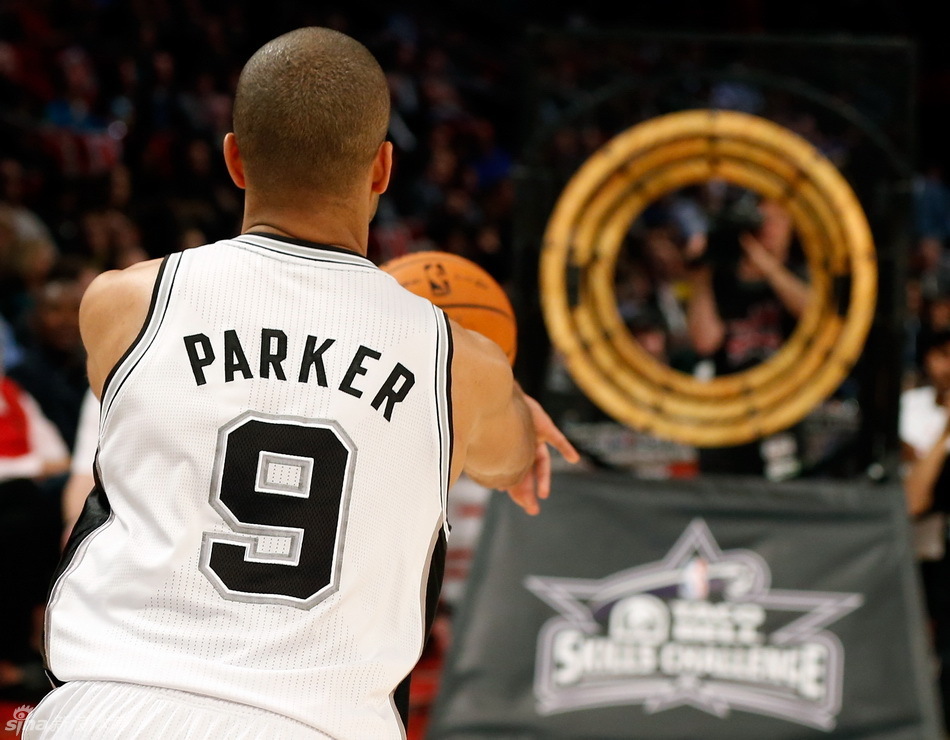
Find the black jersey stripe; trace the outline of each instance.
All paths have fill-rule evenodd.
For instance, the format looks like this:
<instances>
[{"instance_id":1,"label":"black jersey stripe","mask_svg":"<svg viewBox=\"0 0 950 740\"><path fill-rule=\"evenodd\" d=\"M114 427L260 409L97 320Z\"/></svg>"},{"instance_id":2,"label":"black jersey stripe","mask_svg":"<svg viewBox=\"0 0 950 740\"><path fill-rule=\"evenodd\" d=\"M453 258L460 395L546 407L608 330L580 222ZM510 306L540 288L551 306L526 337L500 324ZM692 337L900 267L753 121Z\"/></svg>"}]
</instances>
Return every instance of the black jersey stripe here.
<instances>
[{"instance_id":1,"label":"black jersey stripe","mask_svg":"<svg viewBox=\"0 0 950 740\"><path fill-rule=\"evenodd\" d=\"M363 259L368 259L355 251L341 246L315 242L285 235L263 232L256 232L252 231L245 234L249 236L263 237L299 246L315 249L335 252L359 257Z\"/></svg>"},{"instance_id":2,"label":"black jersey stripe","mask_svg":"<svg viewBox=\"0 0 950 740\"><path fill-rule=\"evenodd\" d=\"M451 479L451 469L454 443L451 374L453 351L453 342L451 326L447 314L441 309L436 307L437 320L441 323L437 338L436 355L436 365L434 375L439 441L440 471L442 476L443 512L446 518L445 525L446 531L451 531L451 524L448 520L448 491Z\"/></svg>"},{"instance_id":3,"label":"black jersey stripe","mask_svg":"<svg viewBox=\"0 0 950 740\"><path fill-rule=\"evenodd\" d=\"M437 425L439 441L440 474L442 490L442 511L446 521L438 527L430 547L426 579L422 586L421 603L423 617L422 650L429 639L439 605L444 578L447 547L447 533L451 528L447 518L447 499L450 480L453 448L453 431L451 381L451 366L453 354L453 341L451 327L447 314L437 307L433 306L438 323L436 343L434 375ZM402 722L404 735L408 730L411 671L397 687L392 696L392 701Z\"/></svg>"},{"instance_id":4,"label":"black jersey stripe","mask_svg":"<svg viewBox=\"0 0 950 740\"><path fill-rule=\"evenodd\" d=\"M173 255L164 257L153 287L150 305L147 316L137 337L112 369L104 384L101 396L103 402L100 418L104 419L109 412L116 397L133 370L135 369L154 340L168 310L170 294L181 262L180 255L175 259L173 268L166 281L167 267ZM113 392L110 387L112 380L121 372L122 376ZM145 337L151 333L148 345L140 347ZM138 356L129 367L125 367L135 352ZM163 294L164 298L159 308L159 298Z\"/></svg>"},{"instance_id":5,"label":"black jersey stripe","mask_svg":"<svg viewBox=\"0 0 950 740\"><path fill-rule=\"evenodd\" d=\"M153 288L149 308L145 320L136 337L110 371L105 380L103 386L100 397L105 398L112 381L118 371L127 360L137 346L142 340L147 330L156 307L161 281L167 266L169 257L167 255L162 261Z\"/></svg>"},{"instance_id":6,"label":"black jersey stripe","mask_svg":"<svg viewBox=\"0 0 950 740\"><path fill-rule=\"evenodd\" d=\"M51 596L54 585L70 566L80 546L89 536L93 532L105 523L111 515L112 509L99 475L98 468L98 454L93 467L94 481L94 486L87 497L82 510L73 528L65 546L57 568L53 575L48 596Z\"/></svg>"},{"instance_id":7,"label":"black jersey stripe","mask_svg":"<svg viewBox=\"0 0 950 740\"><path fill-rule=\"evenodd\" d=\"M410 672L397 686L392 695L392 702L397 711L400 720L402 724L402 735L404 739L407 736L409 723L410 691L412 673Z\"/></svg>"},{"instance_id":8,"label":"black jersey stripe","mask_svg":"<svg viewBox=\"0 0 950 740\"><path fill-rule=\"evenodd\" d=\"M424 620L423 624L422 645L423 651L431 633L432 627L438 610L444 577L447 547L445 528L440 526L435 535L430 551L426 581L423 586L422 601ZM392 695L392 701L402 722L404 734L408 731L410 688L412 672L410 672L396 688Z\"/></svg>"},{"instance_id":9,"label":"black jersey stripe","mask_svg":"<svg viewBox=\"0 0 950 740\"><path fill-rule=\"evenodd\" d=\"M447 413L448 433L448 454L450 467L454 454L454 417L452 387L452 367L454 352L453 336L450 321L449 323L448 315L443 313L446 328L447 342L447 349L445 369L445 393Z\"/></svg>"},{"instance_id":10,"label":"black jersey stripe","mask_svg":"<svg viewBox=\"0 0 950 740\"><path fill-rule=\"evenodd\" d=\"M439 604L444 576L447 547L447 541L444 529L440 528L431 554L425 593L425 615L424 640L427 640L430 635Z\"/></svg>"},{"instance_id":11,"label":"black jersey stripe","mask_svg":"<svg viewBox=\"0 0 950 740\"><path fill-rule=\"evenodd\" d=\"M71 532L49 585L44 640L44 659L47 676L56 685L61 685L61 681L56 678L49 665L49 648L51 608L54 600L58 584L81 559L80 548L91 539L93 535L112 519L112 508L99 474L98 452L93 466L94 486L87 497L81 512Z\"/></svg>"},{"instance_id":12,"label":"black jersey stripe","mask_svg":"<svg viewBox=\"0 0 950 740\"><path fill-rule=\"evenodd\" d=\"M246 245L288 256L292 256L314 261L336 264L341 264L378 269L376 265L365 256L355 251L338 246L315 243L284 236L257 232L249 232L230 240ZM257 239L277 242L269 245L260 243ZM280 242L286 243L289 247L282 247ZM256 239L249 239L243 237L255 237Z\"/></svg>"},{"instance_id":13,"label":"black jersey stripe","mask_svg":"<svg viewBox=\"0 0 950 740\"><path fill-rule=\"evenodd\" d=\"M446 477L447 487L451 479L451 469L454 453L454 430L452 384L452 366L454 349L452 329L447 313L442 313L445 328L446 340L446 350L444 372L444 386L443 390L445 399L446 419L447 430L446 428L447 441L445 446L447 450ZM447 522L447 529L451 531L451 522Z\"/></svg>"},{"instance_id":14,"label":"black jersey stripe","mask_svg":"<svg viewBox=\"0 0 950 740\"><path fill-rule=\"evenodd\" d=\"M260 250L270 252L284 256L288 256L306 260L311 262L315 262L366 269L379 270L376 266L370 262L363 263L356 261L352 261L314 255L306 255L266 246L239 239L234 239L243 245L253 247Z\"/></svg>"}]
</instances>

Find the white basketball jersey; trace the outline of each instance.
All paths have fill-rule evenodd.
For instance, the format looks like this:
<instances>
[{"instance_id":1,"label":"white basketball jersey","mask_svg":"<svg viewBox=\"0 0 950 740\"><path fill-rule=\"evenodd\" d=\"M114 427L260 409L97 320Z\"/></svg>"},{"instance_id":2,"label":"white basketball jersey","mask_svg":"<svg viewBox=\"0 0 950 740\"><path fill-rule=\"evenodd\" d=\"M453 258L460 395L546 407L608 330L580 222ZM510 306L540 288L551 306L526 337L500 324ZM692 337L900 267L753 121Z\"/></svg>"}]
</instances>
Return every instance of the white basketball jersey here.
<instances>
[{"instance_id":1,"label":"white basketball jersey","mask_svg":"<svg viewBox=\"0 0 950 740\"><path fill-rule=\"evenodd\" d=\"M421 654L440 586L447 529L445 513L451 451L450 363L452 338L443 312L409 292L365 258L345 250L257 234L248 234L166 257L157 281L149 316L137 340L110 375L103 390L96 487L72 538L49 600L46 659L54 679L123 681L190 691L263 708L298 720L335 739L400 738L406 733L397 706L408 698L404 681Z\"/></svg>"}]
</instances>

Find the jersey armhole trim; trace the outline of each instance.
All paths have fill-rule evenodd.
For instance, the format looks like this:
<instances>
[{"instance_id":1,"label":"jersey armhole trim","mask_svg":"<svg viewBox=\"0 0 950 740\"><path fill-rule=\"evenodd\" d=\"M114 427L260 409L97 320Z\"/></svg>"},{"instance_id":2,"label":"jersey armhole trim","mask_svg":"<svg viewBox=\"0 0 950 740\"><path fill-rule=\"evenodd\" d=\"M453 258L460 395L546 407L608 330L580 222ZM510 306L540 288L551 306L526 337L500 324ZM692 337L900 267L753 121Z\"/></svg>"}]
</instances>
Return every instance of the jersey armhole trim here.
<instances>
[{"instance_id":1,"label":"jersey armhole trim","mask_svg":"<svg viewBox=\"0 0 950 740\"><path fill-rule=\"evenodd\" d=\"M43 644L43 656L46 674L55 688L65 683L56 677L51 668L52 619L54 606L58 599L62 581L78 567L92 540L114 520L114 515L101 478L97 451L93 466L94 487L87 498L65 546L60 560L50 582L44 619Z\"/></svg>"},{"instance_id":2,"label":"jersey armhole trim","mask_svg":"<svg viewBox=\"0 0 950 740\"><path fill-rule=\"evenodd\" d=\"M452 527L448 519L448 493L451 476L451 467L454 451L454 439L452 393L452 365L454 348L451 328L447 314L441 308L433 307L436 312L439 330L436 352L436 366L435 371L437 408L439 427L442 484L442 506L445 534L447 537Z\"/></svg>"},{"instance_id":3,"label":"jersey armhole trim","mask_svg":"<svg viewBox=\"0 0 950 740\"><path fill-rule=\"evenodd\" d=\"M164 257L153 285L151 300L147 314L139 333L110 372L103 385L100 421L100 430L104 424L115 399L129 375L138 363L154 339L165 316L172 287L180 262L181 252Z\"/></svg>"}]
</instances>

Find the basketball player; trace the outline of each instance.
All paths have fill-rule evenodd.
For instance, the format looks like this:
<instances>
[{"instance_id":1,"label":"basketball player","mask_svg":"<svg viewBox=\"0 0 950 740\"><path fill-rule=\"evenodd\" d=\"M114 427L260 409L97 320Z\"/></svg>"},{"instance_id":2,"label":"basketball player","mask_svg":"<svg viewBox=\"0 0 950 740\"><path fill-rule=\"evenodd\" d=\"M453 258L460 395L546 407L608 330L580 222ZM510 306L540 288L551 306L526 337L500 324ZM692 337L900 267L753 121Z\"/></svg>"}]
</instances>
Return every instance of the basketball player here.
<instances>
[{"instance_id":1,"label":"basketball player","mask_svg":"<svg viewBox=\"0 0 950 740\"><path fill-rule=\"evenodd\" d=\"M446 491L462 472L486 486L505 490L530 515L549 493L549 443L573 462L578 455L535 401L521 393L501 348L449 321L441 310L404 289L366 259L368 224L392 171L392 145L386 141L390 98L384 73L366 48L344 34L306 27L281 36L256 51L241 73L235 101L234 130L224 140L224 158L235 184L246 191L243 231L237 237L100 275L87 291L80 313L91 387L102 402L96 484L71 537L49 599L46 641L48 671L58 685L27 720L25 738L315 738L397 740L405 736L409 674L420 655L437 600L446 536Z\"/></svg>"}]
</instances>

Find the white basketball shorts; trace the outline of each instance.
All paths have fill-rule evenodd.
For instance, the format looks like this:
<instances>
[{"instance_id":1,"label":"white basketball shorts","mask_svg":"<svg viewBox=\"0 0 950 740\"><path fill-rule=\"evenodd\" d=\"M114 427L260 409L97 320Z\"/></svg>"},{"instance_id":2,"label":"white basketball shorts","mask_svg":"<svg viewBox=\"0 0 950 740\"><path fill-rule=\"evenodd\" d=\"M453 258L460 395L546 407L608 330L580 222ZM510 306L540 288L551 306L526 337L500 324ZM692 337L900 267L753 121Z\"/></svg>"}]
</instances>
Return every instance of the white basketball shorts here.
<instances>
[{"instance_id":1,"label":"white basketball shorts","mask_svg":"<svg viewBox=\"0 0 950 740\"><path fill-rule=\"evenodd\" d=\"M47 694L24 722L22 738L28 740L154 740L169 738L181 740L327 740L327 736L295 720L258 708L182 691L117 682L71 681Z\"/></svg>"}]
</instances>

